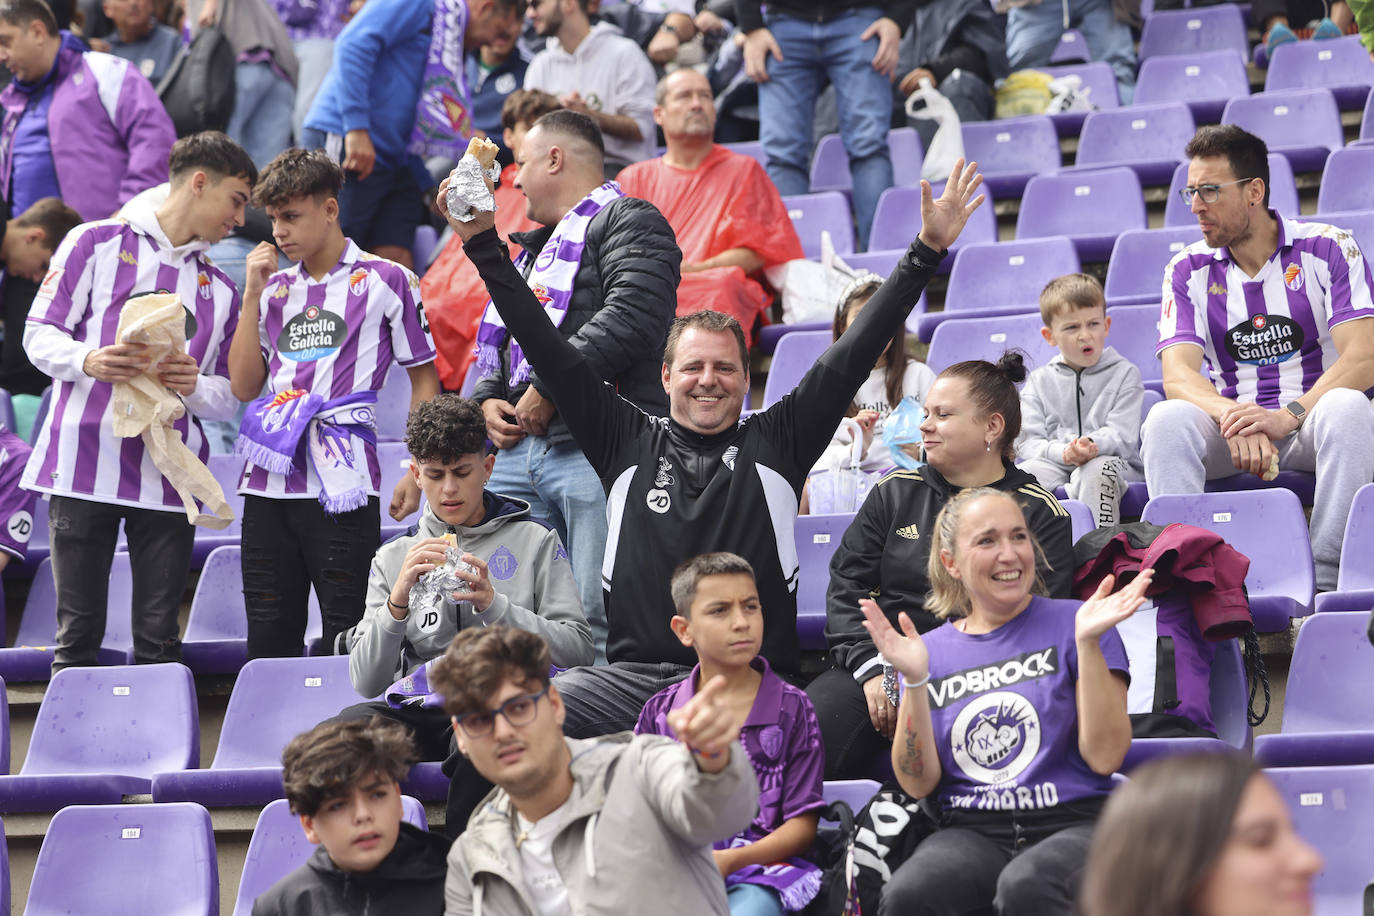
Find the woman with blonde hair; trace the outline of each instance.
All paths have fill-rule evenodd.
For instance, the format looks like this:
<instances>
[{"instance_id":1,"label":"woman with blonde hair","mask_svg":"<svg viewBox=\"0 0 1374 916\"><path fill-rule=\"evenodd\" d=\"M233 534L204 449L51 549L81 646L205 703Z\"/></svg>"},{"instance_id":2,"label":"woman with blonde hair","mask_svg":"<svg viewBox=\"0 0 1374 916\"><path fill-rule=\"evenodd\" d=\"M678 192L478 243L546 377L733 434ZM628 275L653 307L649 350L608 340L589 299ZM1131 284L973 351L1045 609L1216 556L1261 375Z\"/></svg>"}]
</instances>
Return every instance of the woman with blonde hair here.
<instances>
[{"instance_id":1,"label":"woman with blonde hair","mask_svg":"<svg viewBox=\"0 0 1374 916\"><path fill-rule=\"evenodd\" d=\"M938 803L939 827L895 873L885 888L879 914L963 914L991 906L997 914L1070 914L1094 824L1132 739L1126 703L1128 668L1123 643L1113 628L1140 607L1153 572L1147 569L1115 595L1110 576L1087 602L1045 598L1036 573L1037 544L1017 499L1002 491L981 486L958 492L942 509L932 529L928 571L932 592L924 606L945 622L922 636L906 612L899 614L900 634L873 600L862 600L865 625L882 655L901 675L902 692L893 750L893 767L905 792Z\"/></svg>"}]
</instances>

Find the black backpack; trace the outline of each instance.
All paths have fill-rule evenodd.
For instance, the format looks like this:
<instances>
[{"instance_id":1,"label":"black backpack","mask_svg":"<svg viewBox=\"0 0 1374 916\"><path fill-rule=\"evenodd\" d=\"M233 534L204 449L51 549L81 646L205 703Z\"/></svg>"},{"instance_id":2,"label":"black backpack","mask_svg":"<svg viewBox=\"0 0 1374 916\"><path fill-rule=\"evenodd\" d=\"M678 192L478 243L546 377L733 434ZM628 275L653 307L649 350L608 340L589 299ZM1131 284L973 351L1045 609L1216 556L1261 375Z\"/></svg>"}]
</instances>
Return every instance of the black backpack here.
<instances>
[{"instance_id":1,"label":"black backpack","mask_svg":"<svg viewBox=\"0 0 1374 916\"><path fill-rule=\"evenodd\" d=\"M205 130L225 130L233 113L236 89L235 78L236 55L230 42L218 28L206 27L199 32L188 47L182 49L157 88L157 93L172 120L179 138Z\"/></svg>"}]
</instances>

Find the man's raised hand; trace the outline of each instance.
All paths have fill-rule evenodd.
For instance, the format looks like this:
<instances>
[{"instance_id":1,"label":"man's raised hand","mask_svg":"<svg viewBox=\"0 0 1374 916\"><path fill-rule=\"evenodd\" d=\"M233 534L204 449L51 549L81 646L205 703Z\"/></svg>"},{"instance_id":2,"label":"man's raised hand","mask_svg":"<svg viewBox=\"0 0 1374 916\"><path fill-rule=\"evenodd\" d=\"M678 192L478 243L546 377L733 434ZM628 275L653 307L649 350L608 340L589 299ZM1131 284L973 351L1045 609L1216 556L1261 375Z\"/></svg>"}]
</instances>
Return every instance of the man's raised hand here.
<instances>
[{"instance_id":1,"label":"man's raised hand","mask_svg":"<svg viewBox=\"0 0 1374 916\"><path fill-rule=\"evenodd\" d=\"M447 200L447 191L451 180L447 176L440 185L436 199L436 206L440 213L444 214L450 226L464 244L473 237L488 229L493 228L495 223L495 214L491 211L481 211L477 212L474 219L467 221L456 220L449 214Z\"/></svg>"},{"instance_id":2,"label":"man's raised hand","mask_svg":"<svg viewBox=\"0 0 1374 916\"><path fill-rule=\"evenodd\" d=\"M922 227L917 237L927 246L937 252L945 252L958 237L972 212L985 201L985 194L974 196L983 180L975 162L967 162L961 158L956 161L941 196L935 199L930 183L922 179Z\"/></svg>"},{"instance_id":3,"label":"man's raised hand","mask_svg":"<svg viewBox=\"0 0 1374 916\"><path fill-rule=\"evenodd\" d=\"M668 722L680 742L692 750L697 759L699 768L708 772L718 772L728 764L730 746L739 736L739 725L721 697L727 682L722 675L717 675L701 687L686 705L669 713Z\"/></svg>"}]
</instances>

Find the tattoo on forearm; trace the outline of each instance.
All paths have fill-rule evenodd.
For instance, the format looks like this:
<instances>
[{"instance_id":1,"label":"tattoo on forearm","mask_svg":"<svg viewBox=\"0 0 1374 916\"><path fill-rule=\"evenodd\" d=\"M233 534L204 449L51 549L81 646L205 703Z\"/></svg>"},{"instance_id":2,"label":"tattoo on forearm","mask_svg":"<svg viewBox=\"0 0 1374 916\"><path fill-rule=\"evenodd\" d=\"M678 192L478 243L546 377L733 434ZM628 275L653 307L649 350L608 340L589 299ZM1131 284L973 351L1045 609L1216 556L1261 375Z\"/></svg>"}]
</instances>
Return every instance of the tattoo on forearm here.
<instances>
[{"instance_id":1,"label":"tattoo on forearm","mask_svg":"<svg viewBox=\"0 0 1374 916\"><path fill-rule=\"evenodd\" d=\"M900 769L907 775L918 778L923 774L924 766L922 756L921 743L917 735L912 715L908 714L905 718L905 727L904 744L900 762Z\"/></svg>"}]
</instances>

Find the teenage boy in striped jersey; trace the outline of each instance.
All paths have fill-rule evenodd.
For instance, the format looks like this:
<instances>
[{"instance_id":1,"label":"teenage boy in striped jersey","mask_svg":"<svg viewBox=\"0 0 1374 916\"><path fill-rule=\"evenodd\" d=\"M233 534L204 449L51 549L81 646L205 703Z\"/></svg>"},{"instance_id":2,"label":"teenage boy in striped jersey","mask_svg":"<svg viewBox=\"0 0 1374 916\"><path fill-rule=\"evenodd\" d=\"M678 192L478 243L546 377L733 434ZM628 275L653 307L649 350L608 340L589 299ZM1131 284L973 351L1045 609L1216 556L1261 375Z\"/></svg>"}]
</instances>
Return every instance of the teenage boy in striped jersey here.
<instances>
[{"instance_id":1,"label":"teenage boy in striped jersey","mask_svg":"<svg viewBox=\"0 0 1374 916\"><path fill-rule=\"evenodd\" d=\"M20 485L50 496L51 559L57 595L58 630L53 669L95 664L105 625L109 572L122 519L133 569L132 602L135 657L140 664L181 660L177 614L186 584L194 533L177 492L155 466L140 437L115 438L109 407L115 383L131 381L150 368L142 345L115 343L119 317L126 300L150 292L176 292L187 311L187 351L164 359L156 368L162 384L179 395L187 411L173 426L202 462L210 454L199 420L231 418L238 407L228 379L228 344L234 333L240 297L232 284L204 252L242 222L257 170L243 149L221 132L202 132L177 141L169 156L170 192L163 205L131 201L118 218L85 223L70 232L57 250L35 298L24 331L24 348L35 367L53 378L52 406L39 432Z\"/></svg>"},{"instance_id":2,"label":"teenage boy in striped jersey","mask_svg":"<svg viewBox=\"0 0 1374 916\"><path fill-rule=\"evenodd\" d=\"M439 394L434 347L419 297L419 281L409 269L361 250L340 228L338 197L343 179L341 167L323 152L289 148L267 165L253 195L271 218L277 247L296 264L278 272L276 247L265 241L249 254L242 312L228 361L235 396L251 403L240 428L239 450L249 457L238 489L245 497L241 553L250 657L300 655L311 585L319 598L325 646L362 618L371 558L380 545L380 468L375 442L374 404L394 361L408 369L412 407Z\"/></svg>"}]
</instances>

